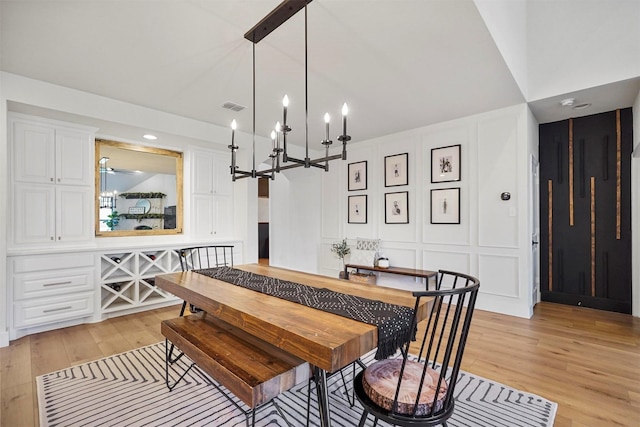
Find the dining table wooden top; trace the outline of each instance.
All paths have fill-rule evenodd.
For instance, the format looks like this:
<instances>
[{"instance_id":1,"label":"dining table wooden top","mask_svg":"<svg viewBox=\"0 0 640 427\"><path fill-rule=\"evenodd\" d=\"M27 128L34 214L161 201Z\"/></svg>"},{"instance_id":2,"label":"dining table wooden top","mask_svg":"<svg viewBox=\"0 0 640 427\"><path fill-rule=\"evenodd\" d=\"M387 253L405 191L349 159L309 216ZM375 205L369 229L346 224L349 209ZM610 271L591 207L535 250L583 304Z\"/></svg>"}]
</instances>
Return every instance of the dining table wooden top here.
<instances>
[{"instance_id":1,"label":"dining table wooden top","mask_svg":"<svg viewBox=\"0 0 640 427\"><path fill-rule=\"evenodd\" d=\"M156 286L247 332L299 357L315 366L328 372L335 372L377 347L378 331L376 326L258 292L190 271L158 275L155 280ZM413 308L415 304L415 298L410 291L402 290L332 278L324 276L256 264L248 264L233 267L244 271L320 288L325 288L338 292ZM418 313L418 319L426 318L430 298L422 298Z\"/></svg>"}]
</instances>

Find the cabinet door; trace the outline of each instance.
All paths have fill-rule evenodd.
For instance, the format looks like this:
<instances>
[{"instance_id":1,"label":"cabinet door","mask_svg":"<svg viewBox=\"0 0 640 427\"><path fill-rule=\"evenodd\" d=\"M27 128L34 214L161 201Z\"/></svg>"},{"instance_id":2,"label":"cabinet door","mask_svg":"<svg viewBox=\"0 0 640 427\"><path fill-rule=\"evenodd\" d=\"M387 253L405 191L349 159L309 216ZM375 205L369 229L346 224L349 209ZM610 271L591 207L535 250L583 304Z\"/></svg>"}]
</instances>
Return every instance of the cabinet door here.
<instances>
[{"instance_id":1,"label":"cabinet door","mask_svg":"<svg viewBox=\"0 0 640 427\"><path fill-rule=\"evenodd\" d=\"M55 140L55 130L51 127L26 123L17 121L13 123L13 142L12 146L14 151L13 160L13 173L16 181L36 183L53 183L55 178L55 164L54 160Z\"/></svg>"},{"instance_id":2,"label":"cabinet door","mask_svg":"<svg viewBox=\"0 0 640 427\"><path fill-rule=\"evenodd\" d=\"M219 195L214 198L216 226L215 227L214 234L218 237L225 237L223 238L233 237L234 233L233 226L234 223L233 218L233 198L230 196L221 196Z\"/></svg>"},{"instance_id":3,"label":"cabinet door","mask_svg":"<svg viewBox=\"0 0 640 427\"><path fill-rule=\"evenodd\" d=\"M84 241L90 239L93 225L93 218L91 214L92 208L91 190L87 188L70 186L58 186L56 189L56 232L57 230L56 240L63 242L69 242Z\"/></svg>"},{"instance_id":4,"label":"cabinet door","mask_svg":"<svg viewBox=\"0 0 640 427\"><path fill-rule=\"evenodd\" d=\"M47 184L16 184L14 187L14 225L13 229L15 242L20 244L47 243L56 240L55 235L55 187Z\"/></svg>"},{"instance_id":5,"label":"cabinet door","mask_svg":"<svg viewBox=\"0 0 640 427\"><path fill-rule=\"evenodd\" d=\"M193 212L192 221L192 235L202 237L207 236L211 236L215 234L214 226L215 222L215 208L213 195L192 195L192 208Z\"/></svg>"},{"instance_id":6,"label":"cabinet door","mask_svg":"<svg viewBox=\"0 0 640 427\"><path fill-rule=\"evenodd\" d=\"M206 152L194 152L192 156L192 194L213 194L214 171L213 166L213 154Z\"/></svg>"},{"instance_id":7,"label":"cabinet door","mask_svg":"<svg viewBox=\"0 0 640 427\"><path fill-rule=\"evenodd\" d=\"M233 183L230 172L230 157L216 154L213 158L214 178L214 188L215 194L228 196L232 194L233 188Z\"/></svg>"},{"instance_id":8,"label":"cabinet door","mask_svg":"<svg viewBox=\"0 0 640 427\"><path fill-rule=\"evenodd\" d=\"M92 185L93 177L93 142L90 134L69 129L58 129L55 136L56 146L56 183L60 184L79 185Z\"/></svg>"}]
</instances>

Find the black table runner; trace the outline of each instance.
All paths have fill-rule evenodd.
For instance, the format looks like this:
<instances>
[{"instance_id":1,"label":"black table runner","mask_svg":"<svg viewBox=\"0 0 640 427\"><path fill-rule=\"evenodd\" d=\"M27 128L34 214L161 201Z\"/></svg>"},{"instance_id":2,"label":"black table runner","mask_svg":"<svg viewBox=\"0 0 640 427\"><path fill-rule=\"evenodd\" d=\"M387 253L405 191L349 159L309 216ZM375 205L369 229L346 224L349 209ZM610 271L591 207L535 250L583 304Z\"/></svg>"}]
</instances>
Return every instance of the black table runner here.
<instances>
[{"instance_id":1,"label":"black table runner","mask_svg":"<svg viewBox=\"0 0 640 427\"><path fill-rule=\"evenodd\" d=\"M415 310L407 307L336 292L325 288L320 288L261 275L228 267L220 267L208 269L194 270L194 272L268 295L273 296L372 325L377 326L378 330L378 346L375 359L385 359L392 355L404 344L410 340L415 340L416 328L412 331L411 326Z\"/></svg>"}]
</instances>

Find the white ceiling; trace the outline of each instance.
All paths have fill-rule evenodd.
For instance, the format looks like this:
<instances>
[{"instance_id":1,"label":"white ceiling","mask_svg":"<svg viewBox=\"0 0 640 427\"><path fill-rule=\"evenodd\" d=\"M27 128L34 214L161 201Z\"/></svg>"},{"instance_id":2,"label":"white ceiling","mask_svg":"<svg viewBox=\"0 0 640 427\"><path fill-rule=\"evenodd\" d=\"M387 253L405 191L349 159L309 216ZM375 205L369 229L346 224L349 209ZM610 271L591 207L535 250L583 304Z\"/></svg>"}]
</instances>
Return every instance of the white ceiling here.
<instances>
[{"instance_id":1,"label":"white ceiling","mask_svg":"<svg viewBox=\"0 0 640 427\"><path fill-rule=\"evenodd\" d=\"M252 79L252 44L242 36L280 2L277 0L119 1L115 0L19 1L1 0L0 67L4 71L223 126L237 118L239 129L251 133ZM467 116L527 101L515 81L472 0L316 0L308 5L308 80L310 143L315 144L324 137L322 117L326 110L333 116L331 138L338 136L340 108L345 100L350 107L349 130L354 142ZM289 118L292 142L304 142L304 15L302 11L256 45L257 134L267 135L275 121L281 119L281 97L286 93L290 97ZM560 120L563 111L552 113L558 100L549 98L530 104L540 121ZM617 108L631 105L640 87L640 80L632 78L610 102ZM220 107L228 101L249 107L238 114ZM27 106L14 105L14 109L29 112Z\"/></svg>"}]
</instances>

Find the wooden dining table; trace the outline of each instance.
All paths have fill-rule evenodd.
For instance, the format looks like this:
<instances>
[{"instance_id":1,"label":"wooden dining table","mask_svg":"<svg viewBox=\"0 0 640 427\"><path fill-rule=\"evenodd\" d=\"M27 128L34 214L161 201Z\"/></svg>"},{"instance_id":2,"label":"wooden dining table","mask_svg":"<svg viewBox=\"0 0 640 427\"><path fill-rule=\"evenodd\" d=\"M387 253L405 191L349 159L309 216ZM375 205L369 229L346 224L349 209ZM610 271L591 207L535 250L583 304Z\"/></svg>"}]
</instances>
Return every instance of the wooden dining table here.
<instances>
[{"instance_id":1,"label":"wooden dining table","mask_svg":"<svg viewBox=\"0 0 640 427\"><path fill-rule=\"evenodd\" d=\"M314 376L318 392L320 419L323 426L330 426L330 419L327 386L327 373L335 372L350 364L377 347L378 331L376 326L258 292L190 271L157 275L155 281L156 286L196 306L210 314L302 359L314 366ZM408 291L332 278L308 273L254 264L248 264L233 267L245 271L320 288L325 288L338 292L413 308L415 304L415 297ZM431 299L423 298L417 314L419 320L426 318Z\"/></svg>"}]
</instances>

